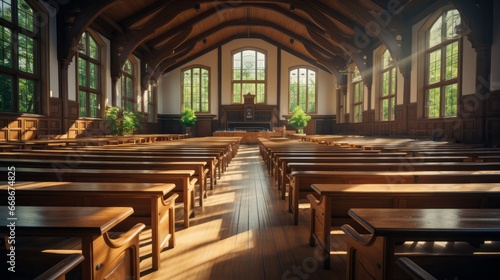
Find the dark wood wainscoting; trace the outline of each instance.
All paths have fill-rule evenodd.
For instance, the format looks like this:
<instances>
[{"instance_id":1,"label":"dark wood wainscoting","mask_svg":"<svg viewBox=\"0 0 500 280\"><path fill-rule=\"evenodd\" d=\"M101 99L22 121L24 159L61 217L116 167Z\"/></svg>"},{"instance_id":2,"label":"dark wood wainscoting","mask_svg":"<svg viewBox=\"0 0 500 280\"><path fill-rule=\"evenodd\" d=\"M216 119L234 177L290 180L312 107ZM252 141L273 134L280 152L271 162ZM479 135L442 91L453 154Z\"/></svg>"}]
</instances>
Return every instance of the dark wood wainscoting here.
<instances>
[{"instance_id":1,"label":"dark wood wainscoting","mask_svg":"<svg viewBox=\"0 0 500 280\"><path fill-rule=\"evenodd\" d=\"M174 134L185 133L184 129L179 121L180 117L180 114L159 114L157 128L158 126L158 133L169 133ZM214 122L215 115L197 115L197 121L196 125L191 128L191 133L193 137L199 137L212 136L212 133L219 128L213 126Z\"/></svg>"},{"instance_id":2,"label":"dark wood wainscoting","mask_svg":"<svg viewBox=\"0 0 500 280\"><path fill-rule=\"evenodd\" d=\"M61 130L61 120L44 116L28 115L9 115L5 114L0 116L0 140L9 141L15 141L35 139L40 135L53 134L59 134Z\"/></svg>"}]
</instances>

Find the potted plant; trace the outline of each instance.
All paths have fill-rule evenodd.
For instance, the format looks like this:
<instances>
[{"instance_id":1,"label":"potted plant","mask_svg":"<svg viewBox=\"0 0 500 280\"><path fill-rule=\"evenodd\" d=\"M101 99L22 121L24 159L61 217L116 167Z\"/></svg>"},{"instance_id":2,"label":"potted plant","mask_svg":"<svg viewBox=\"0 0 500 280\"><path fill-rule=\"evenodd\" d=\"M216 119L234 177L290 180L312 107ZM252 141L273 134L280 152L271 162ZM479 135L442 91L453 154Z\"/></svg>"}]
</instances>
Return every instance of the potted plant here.
<instances>
[{"instance_id":1,"label":"potted plant","mask_svg":"<svg viewBox=\"0 0 500 280\"><path fill-rule=\"evenodd\" d=\"M303 132L303 128L307 126L307 122L311 119L311 116L307 115L298 105L294 110L292 116L288 122L289 124L290 125L296 128L298 134L302 134Z\"/></svg>"},{"instance_id":2,"label":"potted plant","mask_svg":"<svg viewBox=\"0 0 500 280\"><path fill-rule=\"evenodd\" d=\"M111 135L118 135L122 136L127 135L131 135L139 128L141 128L140 120L142 116L138 113L129 111L125 111L118 107L108 107L106 110L106 118L108 122L108 126L107 127Z\"/></svg>"},{"instance_id":3,"label":"potted plant","mask_svg":"<svg viewBox=\"0 0 500 280\"><path fill-rule=\"evenodd\" d=\"M185 109L181 114L180 120L179 121L181 125L185 128L186 133L189 133L191 127L192 127L196 124L197 120L197 118L193 110L189 108L185 108Z\"/></svg>"}]
</instances>

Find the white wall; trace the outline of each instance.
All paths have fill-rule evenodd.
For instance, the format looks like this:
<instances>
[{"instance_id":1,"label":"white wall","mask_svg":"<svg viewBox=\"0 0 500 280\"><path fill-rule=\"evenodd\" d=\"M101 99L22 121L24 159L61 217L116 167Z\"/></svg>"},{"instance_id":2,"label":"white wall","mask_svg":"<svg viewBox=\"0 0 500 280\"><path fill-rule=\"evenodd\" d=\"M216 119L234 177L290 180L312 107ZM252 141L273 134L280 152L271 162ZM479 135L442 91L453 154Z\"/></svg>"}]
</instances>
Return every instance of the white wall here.
<instances>
[{"instance_id":1,"label":"white wall","mask_svg":"<svg viewBox=\"0 0 500 280\"><path fill-rule=\"evenodd\" d=\"M267 83L267 98L266 103L270 105L277 105L279 93L281 105L280 108L281 115L288 114L288 69L298 65L311 67L317 69L318 77L318 114L335 114L336 108L335 95L337 82L334 76L282 50L281 67L281 92L277 93L278 74L277 55L278 48L262 40L258 39L237 39L226 44L221 47L222 58L221 59L221 79L222 83L221 87L222 97L221 104L231 104L232 52L246 47L259 49L265 51L267 55L266 67ZM158 96L159 104L158 109L160 114L179 114L181 110L181 79L180 74L182 69L197 65L209 66L211 71L210 88L211 94L210 113L217 116L219 103L218 96L218 51L214 50L204 55L161 76L159 86Z\"/></svg>"},{"instance_id":2,"label":"white wall","mask_svg":"<svg viewBox=\"0 0 500 280\"><path fill-rule=\"evenodd\" d=\"M475 81L476 69L476 53L467 37L463 39L463 53L462 60L463 58L462 65L462 95L475 94L475 87L476 79Z\"/></svg>"}]
</instances>

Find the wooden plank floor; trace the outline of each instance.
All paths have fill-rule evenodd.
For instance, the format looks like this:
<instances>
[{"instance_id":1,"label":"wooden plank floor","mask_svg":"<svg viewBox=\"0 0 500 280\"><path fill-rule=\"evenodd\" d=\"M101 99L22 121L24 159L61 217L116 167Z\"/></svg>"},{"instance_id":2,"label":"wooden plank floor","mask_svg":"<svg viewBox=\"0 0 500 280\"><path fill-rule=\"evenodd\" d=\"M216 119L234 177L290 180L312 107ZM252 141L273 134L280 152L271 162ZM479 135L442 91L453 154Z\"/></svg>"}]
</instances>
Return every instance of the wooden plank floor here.
<instances>
[{"instance_id":1,"label":"wooden plank floor","mask_svg":"<svg viewBox=\"0 0 500 280\"><path fill-rule=\"evenodd\" d=\"M288 213L287 200L281 200L276 186L272 186L272 181L260 156L256 145L241 145L238 154L232 161L213 191L209 191L209 196L204 203L203 208L197 207L195 216L187 229L182 227L181 217L177 217L176 247L162 252L162 265L159 271L151 272L150 241L147 234L141 234L141 279L290 279L345 279L345 248L341 231L333 243L337 254L332 257L332 270L323 270L320 253L308 244L310 212L306 203L301 205L299 225L294 227L292 214Z\"/></svg>"}]
</instances>

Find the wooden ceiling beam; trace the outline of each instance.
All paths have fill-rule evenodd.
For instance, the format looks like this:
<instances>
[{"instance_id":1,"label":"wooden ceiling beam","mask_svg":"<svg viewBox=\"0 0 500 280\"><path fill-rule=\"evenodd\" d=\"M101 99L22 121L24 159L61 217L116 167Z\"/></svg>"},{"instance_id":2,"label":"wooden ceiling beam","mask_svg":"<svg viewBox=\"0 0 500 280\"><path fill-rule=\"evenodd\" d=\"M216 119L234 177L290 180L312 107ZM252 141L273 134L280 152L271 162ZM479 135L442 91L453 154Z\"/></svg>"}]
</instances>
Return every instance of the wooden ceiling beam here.
<instances>
[{"instance_id":1,"label":"wooden ceiling beam","mask_svg":"<svg viewBox=\"0 0 500 280\"><path fill-rule=\"evenodd\" d=\"M59 44L58 48L59 52L59 58L63 63L65 65L69 65L76 52L76 48L82 34L92 23L98 17L105 11L117 2L119 0L103 0L99 1L93 1L89 3L86 1L81 1L80 13L76 16L75 20L70 23L68 23L64 17L65 13L63 10L58 15L58 32ZM73 9L76 7L72 6L70 7Z\"/></svg>"},{"instance_id":2,"label":"wooden ceiling beam","mask_svg":"<svg viewBox=\"0 0 500 280\"><path fill-rule=\"evenodd\" d=\"M312 60L308 57L303 54L296 51L278 42L273 39L261 34L251 34L251 38L260 39L270 44L280 48L285 51L313 65L326 72L330 72L330 70L323 65L314 60ZM227 43L236 39L248 38L247 34L237 34L239 35L234 35L223 40L217 44L210 47L201 52L189 57L186 57L173 63L169 66L164 68L161 72L166 73L189 62L191 60L199 57ZM162 64L165 66L168 64Z\"/></svg>"},{"instance_id":3,"label":"wooden ceiling beam","mask_svg":"<svg viewBox=\"0 0 500 280\"><path fill-rule=\"evenodd\" d=\"M155 38L148 41L148 45L153 47L167 38L178 32L182 29L186 28L186 26L193 26L200 23L222 11L231 8L236 8L226 5L220 5L213 8L175 27L161 35ZM276 12L286 17L319 33L325 34L325 30L321 28L317 25L277 5L273 4L264 3L260 4L254 4L245 2L237 6L238 8L243 7L253 7L267 10Z\"/></svg>"},{"instance_id":4,"label":"wooden ceiling beam","mask_svg":"<svg viewBox=\"0 0 500 280\"><path fill-rule=\"evenodd\" d=\"M126 29L133 25L144 18L150 16L155 13L174 4L180 1L170 0L164 0L160 1L157 1L141 10L133 13L132 15L120 21L120 25L124 27Z\"/></svg>"},{"instance_id":5,"label":"wooden ceiling beam","mask_svg":"<svg viewBox=\"0 0 500 280\"><path fill-rule=\"evenodd\" d=\"M238 26L248 26L246 25L256 26L267 27L277 31L288 36L292 37L301 42L305 45L309 45L318 52L328 57L332 57L339 54L332 51L318 46L316 43L309 40L303 37L297 35L291 31L273 23L260 20L261 19L245 19L243 20L231 21L227 21L204 32L200 35L194 37L187 41L182 44L179 48L183 49L185 45L193 45L203 40L203 38L207 37L213 34L220 32L226 28ZM168 59L174 50L176 53L178 49L172 49L172 45L169 45L161 49L163 50L156 52L151 55L156 57L148 67L151 67L150 72L161 64L163 60Z\"/></svg>"}]
</instances>

